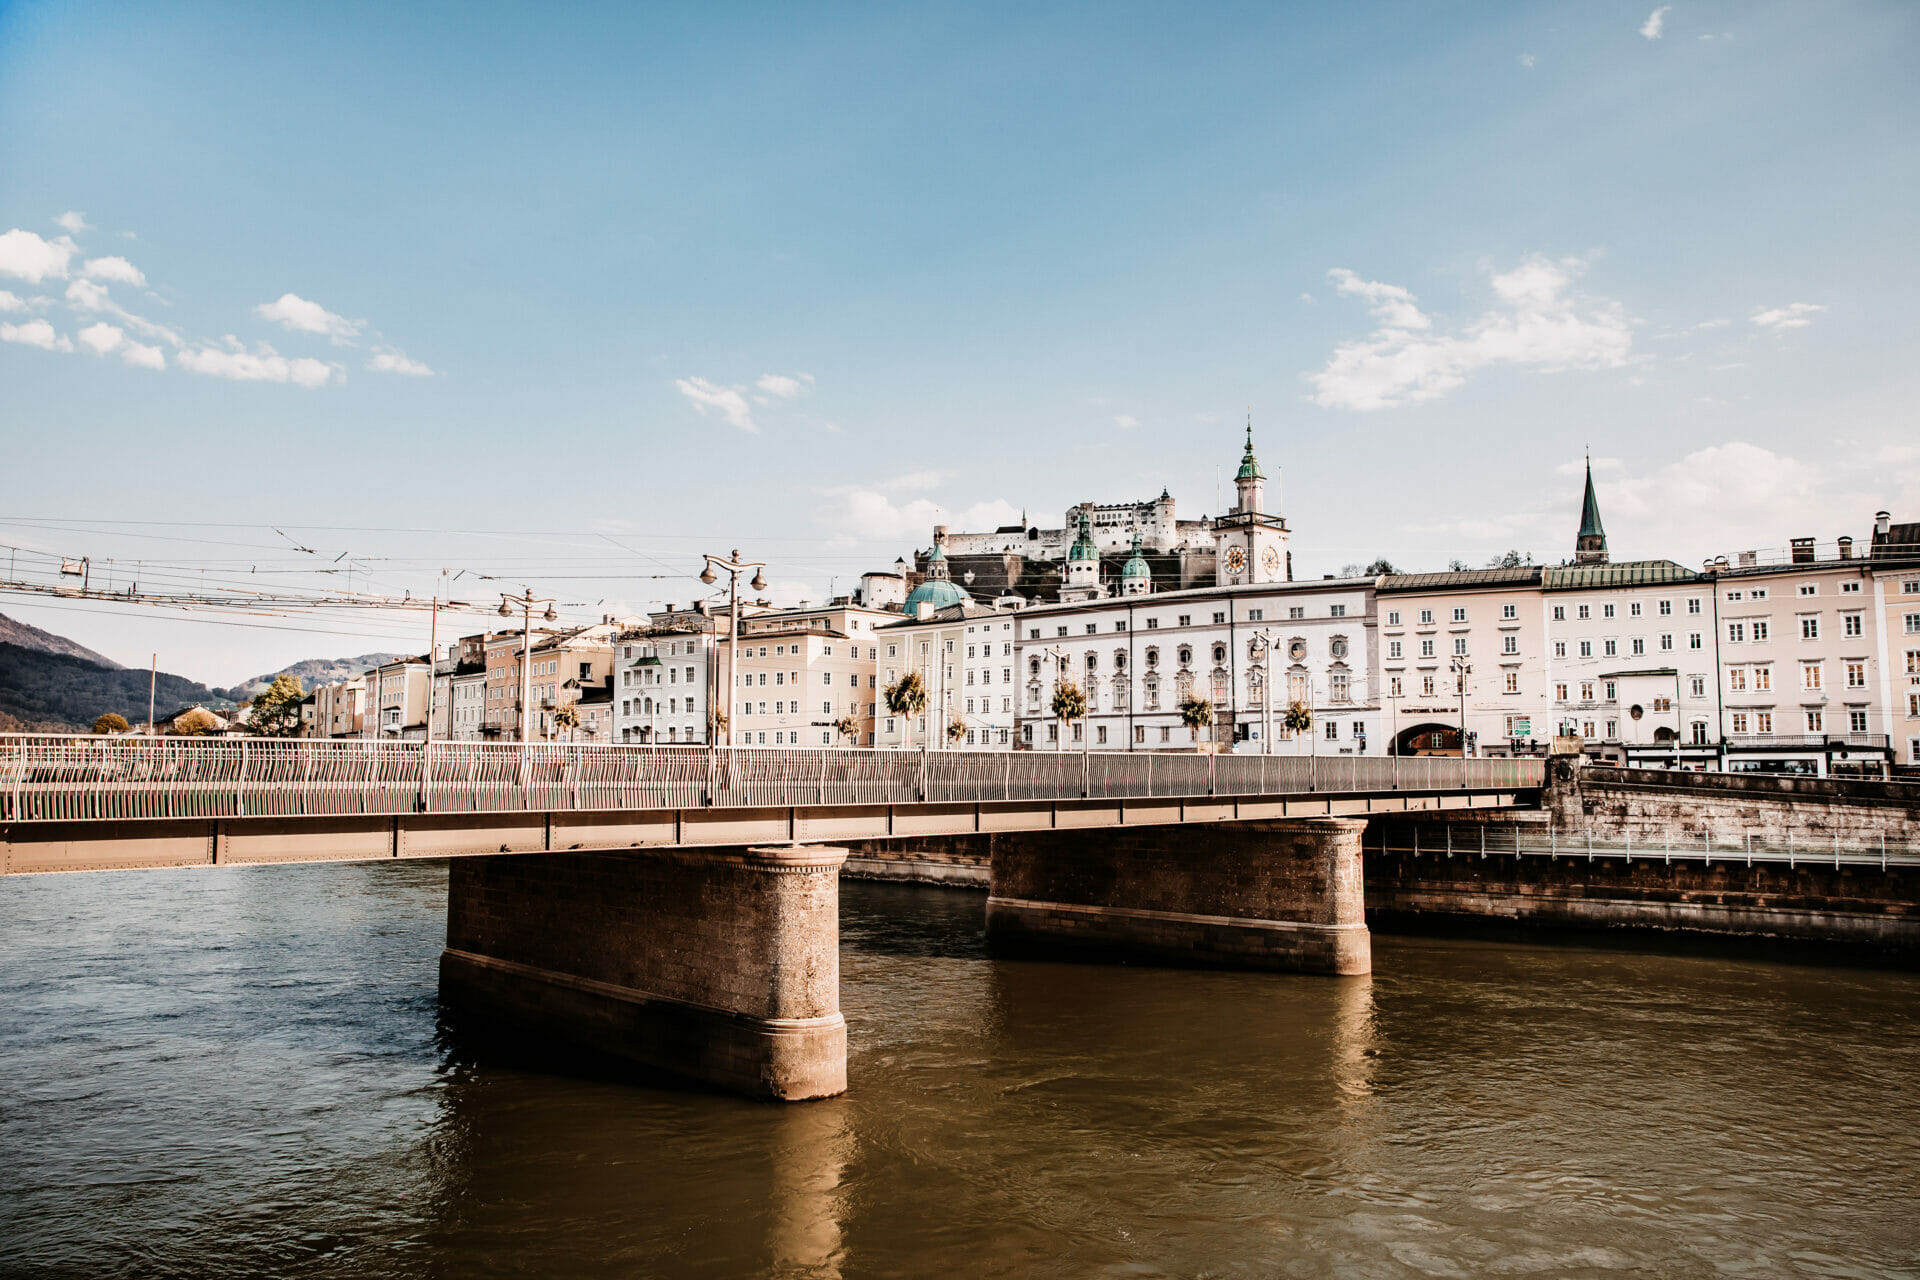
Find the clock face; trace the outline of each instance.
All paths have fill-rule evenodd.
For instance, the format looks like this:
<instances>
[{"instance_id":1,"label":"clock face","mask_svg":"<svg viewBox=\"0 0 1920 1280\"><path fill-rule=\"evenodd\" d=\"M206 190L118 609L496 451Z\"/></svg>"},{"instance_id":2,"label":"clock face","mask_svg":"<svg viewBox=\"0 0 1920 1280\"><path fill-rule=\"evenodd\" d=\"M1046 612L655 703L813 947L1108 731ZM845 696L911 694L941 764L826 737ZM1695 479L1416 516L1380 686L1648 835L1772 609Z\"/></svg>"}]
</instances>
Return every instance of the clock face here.
<instances>
[{"instance_id":1,"label":"clock face","mask_svg":"<svg viewBox=\"0 0 1920 1280\"><path fill-rule=\"evenodd\" d=\"M1239 547L1235 546L1228 549L1226 556L1226 565L1229 571L1237 573L1244 569L1246 562L1245 552Z\"/></svg>"},{"instance_id":2,"label":"clock face","mask_svg":"<svg viewBox=\"0 0 1920 1280\"><path fill-rule=\"evenodd\" d=\"M1262 565L1271 573L1278 572L1281 561L1280 553L1274 547L1267 547L1262 554Z\"/></svg>"}]
</instances>

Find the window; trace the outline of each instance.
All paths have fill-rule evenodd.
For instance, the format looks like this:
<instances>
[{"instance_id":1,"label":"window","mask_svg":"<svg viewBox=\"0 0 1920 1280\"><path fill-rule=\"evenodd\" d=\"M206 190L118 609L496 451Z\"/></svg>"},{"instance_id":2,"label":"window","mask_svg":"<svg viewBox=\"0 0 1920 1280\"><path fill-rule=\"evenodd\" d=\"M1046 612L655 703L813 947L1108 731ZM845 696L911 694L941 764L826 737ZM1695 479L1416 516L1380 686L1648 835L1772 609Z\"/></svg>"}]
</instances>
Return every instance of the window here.
<instances>
[{"instance_id":1,"label":"window","mask_svg":"<svg viewBox=\"0 0 1920 1280\"><path fill-rule=\"evenodd\" d=\"M1731 731L1737 734L1744 734L1749 732L1749 715L1744 712L1737 711L1732 713L1730 717Z\"/></svg>"},{"instance_id":2,"label":"window","mask_svg":"<svg viewBox=\"0 0 1920 1280\"><path fill-rule=\"evenodd\" d=\"M1609 680L1604 682L1604 699L1610 702L1617 701L1617 682Z\"/></svg>"},{"instance_id":3,"label":"window","mask_svg":"<svg viewBox=\"0 0 1920 1280\"><path fill-rule=\"evenodd\" d=\"M1798 584L1797 595L1804 597L1814 596L1818 594L1818 588L1817 584L1810 583Z\"/></svg>"},{"instance_id":4,"label":"window","mask_svg":"<svg viewBox=\"0 0 1920 1280\"><path fill-rule=\"evenodd\" d=\"M1388 625L1397 626L1401 624L1400 612L1397 610L1388 611L1387 620Z\"/></svg>"},{"instance_id":5,"label":"window","mask_svg":"<svg viewBox=\"0 0 1920 1280\"><path fill-rule=\"evenodd\" d=\"M1866 671L1864 662L1850 662L1845 665L1846 675L1846 687L1851 688L1866 688Z\"/></svg>"},{"instance_id":6,"label":"window","mask_svg":"<svg viewBox=\"0 0 1920 1280\"><path fill-rule=\"evenodd\" d=\"M1840 584L1839 589L1841 594L1846 594L1859 593L1861 589L1861 583L1857 581L1845 581Z\"/></svg>"},{"instance_id":7,"label":"window","mask_svg":"<svg viewBox=\"0 0 1920 1280\"><path fill-rule=\"evenodd\" d=\"M1823 712L1816 709L1810 709L1805 712L1806 729L1808 733L1823 733Z\"/></svg>"},{"instance_id":8,"label":"window","mask_svg":"<svg viewBox=\"0 0 1920 1280\"><path fill-rule=\"evenodd\" d=\"M1810 663L1802 665L1803 679L1802 690L1813 691L1820 690L1823 686L1823 669L1820 663Z\"/></svg>"},{"instance_id":9,"label":"window","mask_svg":"<svg viewBox=\"0 0 1920 1280\"><path fill-rule=\"evenodd\" d=\"M1297 620L1304 619L1305 615L1305 610L1304 606L1291 606L1288 610L1288 618L1291 620Z\"/></svg>"},{"instance_id":10,"label":"window","mask_svg":"<svg viewBox=\"0 0 1920 1280\"><path fill-rule=\"evenodd\" d=\"M1586 604L1577 605L1577 617L1582 620L1591 618L1590 606Z\"/></svg>"},{"instance_id":11,"label":"window","mask_svg":"<svg viewBox=\"0 0 1920 1280\"><path fill-rule=\"evenodd\" d=\"M1769 593L1767 588L1758 587L1750 590L1750 597L1754 600L1760 600L1768 598Z\"/></svg>"},{"instance_id":12,"label":"window","mask_svg":"<svg viewBox=\"0 0 1920 1280\"><path fill-rule=\"evenodd\" d=\"M1605 735L1607 739L1618 739L1618 720L1610 718L1605 721Z\"/></svg>"},{"instance_id":13,"label":"window","mask_svg":"<svg viewBox=\"0 0 1920 1280\"><path fill-rule=\"evenodd\" d=\"M1579 656L1582 658L1591 658L1593 654L1592 642L1589 640L1583 640L1579 642Z\"/></svg>"},{"instance_id":14,"label":"window","mask_svg":"<svg viewBox=\"0 0 1920 1280\"><path fill-rule=\"evenodd\" d=\"M1726 593L1726 599L1731 602L1737 602L1743 600L1743 593L1736 590L1731 590Z\"/></svg>"},{"instance_id":15,"label":"window","mask_svg":"<svg viewBox=\"0 0 1920 1280\"><path fill-rule=\"evenodd\" d=\"M1771 667L1763 665L1752 668L1753 688L1757 691L1771 691Z\"/></svg>"},{"instance_id":16,"label":"window","mask_svg":"<svg viewBox=\"0 0 1920 1280\"><path fill-rule=\"evenodd\" d=\"M1603 648L1604 656L1611 657L1617 656L1617 640L1609 638L1603 641Z\"/></svg>"},{"instance_id":17,"label":"window","mask_svg":"<svg viewBox=\"0 0 1920 1280\"><path fill-rule=\"evenodd\" d=\"M1746 638L1746 624L1742 622L1728 622L1727 627L1727 638L1729 643L1744 643Z\"/></svg>"},{"instance_id":18,"label":"window","mask_svg":"<svg viewBox=\"0 0 1920 1280\"><path fill-rule=\"evenodd\" d=\"M1423 658L1433 658L1435 655L1435 642L1431 639L1424 639L1420 641L1420 656Z\"/></svg>"},{"instance_id":19,"label":"window","mask_svg":"<svg viewBox=\"0 0 1920 1280\"><path fill-rule=\"evenodd\" d=\"M1800 627L1802 640L1818 640L1820 635L1820 620L1818 616L1803 616L1800 620Z\"/></svg>"},{"instance_id":20,"label":"window","mask_svg":"<svg viewBox=\"0 0 1920 1280\"><path fill-rule=\"evenodd\" d=\"M1920 634L1920 613L1908 613L1903 616L1903 633L1909 635Z\"/></svg>"},{"instance_id":21,"label":"window","mask_svg":"<svg viewBox=\"0 0 1920 1280\"><path fill-rule=\"evenodd\" d=\"M1403 689L1402 678L1396 675L1390 678L1390 696L1394 698L1399 698L1404 696Z\"/></svg>"},{"instance_id":22,"label":"window","mask_svg":"<svg viewBox=\"0 0 1920 1280\"><path fill-rule=\"evenodd\" d=\"M1502 653L1508 655L1518 655L1518 637L1510 634L1503 637L1502 642Z\"/></svg>"},{"instance_id":23,"label":"window","mask_svg":"<svg viewBox=\"0 0 1920 1280\"><path fill-rule=\"evenodd\" d=\"M1337 741L1339 736L1338 731L1338 722L1330 719L1325 722L1325 739L1332 741Z\"/></svg>"},{"instance_id":24,"label":"window","mask_svg":"<svg viewBox=\"0 0 1920 1280\"><path fill-rule=\"evenodd\" d=\"M1227 619L1225 612L1214 612L1212 616L1212 621L1214 625L1224 625Z\"/></svg>"},{"instance_id":25,"label":"window","mask_svg":"<svg viewBox=\"0 0 1920 1280\"><path fill-rule=\"evenodd\" d=\"M1468 651L1467 646L1468 642L1466 637L1456 637L1453 642L1453 652L1455 656L1466 656Z\"/></svg>"},{"instance_id":26,"label":"window","mask_svg":"<svg viewBox=\"0 0 1920 1280\"><path fill-rule=\"evenodd\" d=\"M1645 654L1645 642L1643 637L1633 637L1631 641L1631 653L1635 656L1640 656Z\"/></svg>"},{"instance_id":27,"label":"window","mask_svg":"<svg viewBox=\"0 0 1920 1280\"><path fill-rule=\"evenodd\" d=\"M1552 621L1565 621L1565 607L1560 605L1555 605L1552 609Z\"/></svg>"},{"instance_id":28,"label":"window","mask_svg":"<svg viewBox=\"0 0 1920 1280\"><path fill-rule=\"evenodd\" d=\"M1501 617L1504 620L1517 620L1517 605L1512 603L1502 604Z\"/></svg>"},{"instance_id":29,"label":"window","mask_svg":"<svg viewBox=\"0 0 1920 1280\"><path fill-rule=\"evenodd\" d=\"M1567 646L1564 640L1554 642L1553 648L1555 657L1563 659L1567 656Z\"/></svg>"},{"instance_id":30,"label":"window","mask_svg":"<svg viewBox=\"0 0 1920 1280\"><path fill-rule=\"evenodd\" d=\"M1557 701L1564 702L1568 700L1568 685L1565 683L1557 683L1555 686L1555 697Z\"/></svg>"},{"instance_id":31,"label":"window","mask_svg":"<svg viewBox=\"0 0 1920 1280\"><path fill-rule=\"evenodd\" d=\"M1755 731L1764 734L1771 734L1773 730L1773 713L1769 711L1755 712Z\"/></svg>"},{"instance_id":32,"label":"window","mask_svg":"<svg viewBox=\"0 0 1920 1280\"><path fill-rule=\"evenodd\" d=\"M1181 627L1186 627L1191 625L1191 620L1190 615L1178 615L1177 620L1177 625Z\"/></svg>"},{"instance_id":33,"label":"window","mask_svg":"<svg viewBox=\"0 0 1920 1280\"><path fill-rule=\"evenodd\" d=\"M1400 660L1402 657L1402 642L1398 639L1389 641L1388 646L1388 657L1393 660Z\"/></svg>"},{"instance_id":34,"label":"window","mask_svg":"<svg viewBox=\"0 0 1920 1280\"><path fill-rule=\"evenodd\" d=\"M1702 601L1699 597L1688 598L1687 605L1687 611L1689 615L1699 615L1702 611Z\"/></svg>"},{"instance_id":35,"label":"window","mask_svg":"<svg viewBox=\"0 0 1920 1280\"><path fill-rule=\"evenodd\" d=\"M1615 606L1611 603L1607 603L1602 606L1602 617L1609 619L1615 617Z\"/></svg>"},{"instance_id":36,"label":"window","mask_svg":"<svg viewBox=\"0 0 1920 1280\"><path fill-rule=\"evenodd\" d=\"M1594 700L1594 685L1592 681L1580 682L1580 700L1584 702L1590 702Z\"/></svg>"},{"instance_id":37,"label":"window","mask_svg":"<svg viewBox=\"0 0 1920 1280\"><path fill-rule=\"evenodd\" d=\"M1730 692L1744 692L1747 688L1747 670L1742 667L1730 667L1727 672L1727 686Z\"/></svg>"},{"instance_id":38,"label":"window","mask_svg":"<svg viewBox=\"0 0 1920 1280\"><path fill-rule=\"evenodd\" d=\"M1435 692L1435 680L1432 675L1422 676L1422 695L1428 697L1434 696Z\"/></svg>"},{"instance_id":39,"label":"window","mask_svg":"<svg viewBox=\"0 0 1920 1280\"><path fill-rule=\"evenodd\" d=\"M1663 633L1659 638L1659 646L1662 651L1671 651L1674 647L1674 636L1670 633Z\"/></svg>"},{"instance_id":40,"label":"window","mask_svg":"<svg viewBox=\"0 0 1920 1280\"><path fill-rule=\"evenodd\" d=\"M1853 733L1866 733L1868 719L1866 710L1849 710L1849 731Z\"/></svg>"},{"instance_id":41,"label":"window","mask_svg":"<svg viewBox=\"0 0 1920 1280\"><path fill-rule=\"evenodd\" d=\"M1690 692L1693 697L1700 698L1705 696L1705 679L1701 676L1692 676L1690 682Z\"/></svg>"},{"instance_id":42,"label":"window","mask_svg":"<svg viewBox=\"0 0 1920 1280\"><path fill-rule=\"evenodd\" d=\"M1843 636L1850 638L1856 638L1863 635L1863 615L1855 613L1843 615Z\"/></svg>"},{"instance_id":43,"label":"window","mask_svg":"<svg viewBox=\"0 0 1920 1280\"><path fill-rule=\"evenodd\" d=\"M1467 621L1467 610L1463 607L1455 607L1452 611L1452 621L1456 623L1463 623Z\"/></svg>"},{"instance_id":44,"label":"window","mask_svg":"<svg viewBox=\"0 0 1920 1280\"><path fill-rule=\"evenodd\" d=\"M1767 620L1753 620L1752 625L1752 637L1756 643L1768 641L1770 624Z\"/></svg>"},{"instance_id":45,"label":"window","mask_svg":"<svg viewBox=\"0 0 1920 1280\"><path fill-rule=\"evenodd\" d=\"M1345 617L1347 608L1346 604L1335 604L1330 607L1330 616L1336 618Z\"/></svg>"},{"instance_id":46,"label":"window","mask_svg":"<svg viewBox=\"0 0 1920 1280\"><path fill-rule=\"evenodd\" d=\"M1630 616L1635 617L1641 616L1642 610L1641 602L1635 601L1630 603L1629 608Z\"/></svg>"},{"instance_id":47,"label":"window","mask_svg":"<svg viewBox=\"0 0 1920 1280\"><path fill-rule=\"evenodd\" d=\"M1171 726L1161 726L1159 736L1159 742L1166 743L1171 741Z\"/></svg>"},{"instance_id":48,"label":"window","mask_svg":"<svg viewBox=\"0 0 1920 1280\"><path fill-rule=\"evenodd\" d=\"M1254 608L1248 610L1248 621L1260 621L1264 620L1264 609Z\"/></svg>"},{"instance_id":49,"label":"window","mask_svg":"<svg viewBox=\"0 0 1920 1280\"><path fill-rule=\"evenodd\" d=\"M1422 609L1419 614L1419 622L1423 625L1431 625L1434 620L1433 610L1429 609Z\"/></svg>"},{"instance_id":50,"label":"window","mask_svg":"<svg viewBox=\"0 0 1920 1280\"><path fill-rule=\"evenodd\" d=\"M1693 650L1699 650L1703 648L1703 633L1699 632L1691 632L1689 635L1689 648Z\"/></svg>"},{"instance_id":51,"label":"window","mask_svg":"<svg viewBox=\"0 0 1920 1280\"><path fill-rule=\"evenodd\" d=\"M1518 672L1510 671L1505 673L1505 693L1516 694L1520 692Z\"/></svg>"},{"instance_id":52,"label":"window","mask_svg":"<svg viewBox=\"0 0 1920 1280\"><path fill-rule=\"evenodd\" d=\"M1146 625L1148 630L1158 629L1158 618L1148 618Z\"/></svg>"}]
</instances>

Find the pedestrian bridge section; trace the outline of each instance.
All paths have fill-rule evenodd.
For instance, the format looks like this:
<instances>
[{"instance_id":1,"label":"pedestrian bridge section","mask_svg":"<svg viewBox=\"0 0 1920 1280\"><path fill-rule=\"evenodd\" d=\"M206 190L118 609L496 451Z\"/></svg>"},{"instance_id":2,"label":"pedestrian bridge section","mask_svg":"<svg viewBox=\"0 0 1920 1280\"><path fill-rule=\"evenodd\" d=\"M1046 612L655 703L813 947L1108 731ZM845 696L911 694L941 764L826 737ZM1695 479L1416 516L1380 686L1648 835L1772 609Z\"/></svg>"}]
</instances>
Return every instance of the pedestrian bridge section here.
<instances>
[{"instance_id":1,"label":"pedestrian bridge section","mask_svg":"<svg viewBox=\"0 0 1920 1280\"><path fill-rule=\"evenodd\" d=\"M858 749L769 749L11 735L0 737L0 870L10 873L503 853L802 844L962 834L1297 819L1534 805L1544 781L1544 761L1428 757L1278 756L1143 752L902 752Z\"/></svg>"}]
</instances>

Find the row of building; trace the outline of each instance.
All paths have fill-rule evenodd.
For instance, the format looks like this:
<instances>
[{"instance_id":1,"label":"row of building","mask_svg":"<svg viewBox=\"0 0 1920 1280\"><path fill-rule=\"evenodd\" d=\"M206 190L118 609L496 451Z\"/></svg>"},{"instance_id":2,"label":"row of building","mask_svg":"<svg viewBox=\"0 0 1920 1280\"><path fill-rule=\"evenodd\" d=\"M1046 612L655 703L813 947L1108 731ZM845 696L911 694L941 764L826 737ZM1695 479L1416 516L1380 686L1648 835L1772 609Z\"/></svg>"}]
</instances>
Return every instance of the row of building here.
<instances>
[{"instance_id":1,"label":"row of building","mask_svg":"<svg viewBox=\"0 0 1920 1280\"><path fill-rule=\"evenodd\" d=\"M1747 552L1692 568L1667 560L1612 561L1590 473L1572 556L1564 564L1294 581L1285 519L1266 511L1265 480L1249 434L1228 514L1202 522L1175 521L1170 502L1075 507L1069 529L957 534L937 528L932 548L821 607L742 606L735 639L725 606L701 605L524 637L517 631L468 636L436 656L397 662L314 693L312 733L514 742L526 714L530 739L616 743L972 749L1217 750L1345 754L1540 754L1573 738L1588 755L1615 763L1820 774L1877 774L1920 765L1920 524L1896 524L1882 511L1867 544L1796 539L1780 553ZM893 714L886 693L911 672L927 693L923 711ZM1065 680L1085 695L1085 716L1064 723L1053 716L1053 689ZM955 567L995 555L1023 558L999 574ZM1156 566L1150 539L1185 567Z\"/></svg>"}]
</instances>

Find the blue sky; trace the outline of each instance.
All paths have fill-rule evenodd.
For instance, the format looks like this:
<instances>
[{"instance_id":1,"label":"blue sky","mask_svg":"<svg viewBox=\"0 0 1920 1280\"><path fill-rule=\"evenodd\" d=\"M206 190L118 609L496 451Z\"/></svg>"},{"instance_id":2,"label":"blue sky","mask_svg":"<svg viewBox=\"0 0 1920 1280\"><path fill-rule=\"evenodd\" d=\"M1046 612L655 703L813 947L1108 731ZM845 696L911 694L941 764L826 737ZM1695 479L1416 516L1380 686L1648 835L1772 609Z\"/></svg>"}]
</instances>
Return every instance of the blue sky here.
<instances>
[{"instance_id":1,"label":"blue sky","mask_svg":"<svg viewBox=\"0 0 1920 1280\"><path fill-rule=\"evenodd\" d=\"M0 5L0 492L0 540L75 554L231 565L286 541L356 556L377 588L427 590L437 564L531 579L575 608L689 598L695 552L737 545L765 560L783 595L815 597L955 526L1173 491L1184 516L1212 513L1248 407L1305 575L1382 554L1415 568L1517 548L1557 559L1572 546L1582 449L1591 447L1615 554L1681 558L1866 531L1875 507L1920 511L1913 209L1920 201L1920 6L1883 3L1652 4L1088 7L162 6ZM297 656L388 646L381 625L241 629L14 599L0 608L132 662L161 646L164 666L223 682ZM107 520L219 521L215 532Z\"/></svg>"}]
</instances>

